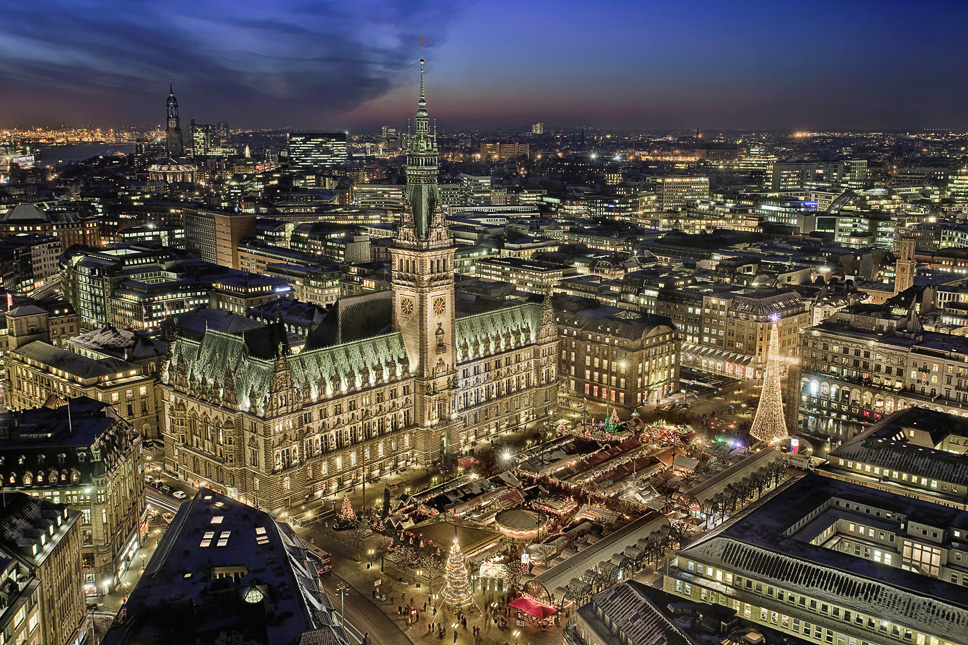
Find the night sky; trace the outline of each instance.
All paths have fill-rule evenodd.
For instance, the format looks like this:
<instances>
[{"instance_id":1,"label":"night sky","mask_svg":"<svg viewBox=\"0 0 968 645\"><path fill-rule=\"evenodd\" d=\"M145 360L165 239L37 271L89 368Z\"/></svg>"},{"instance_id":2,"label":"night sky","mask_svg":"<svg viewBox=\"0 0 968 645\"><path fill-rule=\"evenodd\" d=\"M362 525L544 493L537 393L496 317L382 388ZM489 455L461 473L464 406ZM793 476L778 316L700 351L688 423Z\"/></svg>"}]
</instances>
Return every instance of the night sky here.
<instances>
[{"instance_id":1,"label":"night sky","mask_svg":"<svg viewBox=\"0 0 968 645\"><path fill-rule=\"evenodd\" d=\"M385 124L403 127L414 108L420 35L426 38L428 108L443 128L523 126L540 120L552 126L664 128L785 128L808 129L968 127L968 3L960 1L783 2L513 1L464 2L243 0L0 1L0 127L35 125L149 126L163 123L169 76L173 76L184 128L192 117L204 124L226 119L232 127L369 128Z\"/></svg>"}]
</instances>

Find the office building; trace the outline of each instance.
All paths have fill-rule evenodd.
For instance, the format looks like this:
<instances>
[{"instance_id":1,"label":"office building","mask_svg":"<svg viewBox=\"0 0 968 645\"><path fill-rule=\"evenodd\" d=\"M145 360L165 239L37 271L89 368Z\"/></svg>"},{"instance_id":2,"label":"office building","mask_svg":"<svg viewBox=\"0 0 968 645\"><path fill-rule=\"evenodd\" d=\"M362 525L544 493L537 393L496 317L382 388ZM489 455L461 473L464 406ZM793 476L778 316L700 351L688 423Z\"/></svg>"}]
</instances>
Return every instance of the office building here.
<instances>
[{"instance_id":1,"label":"office building","mask_svg":"<svg viewBox=\"0 0 968 645\"><path fill-rule=\"evenodd\" d=\"M347 136L345 132L291 132L287 138L287 150L290 168L303 171L308 171L345 164L348 160L347 141Z\"/></svg>"},{"instance_id":2,"label":"office building","mask_svg":"<svg viewBox=\"0 0 968 645\"><path fill-rule=\"evenodd\" d=\"M394 212L401 212L404 208L404 201L405 186L401 185L373 184L359 184L353 187L353 204L363 208L383 209Z\"/></svg>"},{"instance_id":3,"label":"office building","mask_svg":"<svg viewBox=\"0 0 968 645\"><path fill-rule=\"evenodd\" d=\"M491 176L478 176L466 174L460 174L460 204L466 206L479 206L491 204L491 190L492 180ZM450 202L444 201L445 204Z\"/></svg>"},{"instance_id":4,"label":"office building","mask_svg":"<svg viewBox=\"0 0 968 645\"><path fill-rule=\"evenodd\" d=\"M557 334L549 300L468 301L455 297L454 247L436 197L437 151L422 90L418 104L416 135L409 141L407 163L407 213L391 248L392 290L343 299L334 305L297 354L291 351L285 329L277 322L239 335L211 329L200 339L180 337L173 346L166 384L165 469L192 483L212 482L247 503L275 511L306 503L413 463L426 464L466 449L477 440L526 425L551 413L557 402Z\"/></svg>"},{"instance_id":5,"label":"office building","mask_svg":"<svg viewBox=\"0 0 968 645\"><path fill-rule=\"evenodd\" d=\"M142 445L143 437L108 404L80 396L56 408L44 407L0 414L0 458L3 464L4 485L58 504L64 504L79 512L80 551L85 595L99 595L113 590L121 574L129 568L142 539L141 525L146 513Z\"/></svg>"},{"instance_id":6,"label":"office building","mask_svg":"<svg viewBox=\"0 0 968 645\"><path fill-rule=\"evenodd\" d=\"M286 280L293 288L293 297L298 301L324 306L334 303L340 296L340 282L343 274L335 267L306 267L283 263L267 264L263 271L266 275Z\"/></svg>"},{"instance_id":7,"label":"office building","mask_svg":"<svg viewBox=\"0 0 968 645\"><path fill-rule=\"evenodd\" d=\"M655 178L654 183L656 195L656 208L660 211L668 211L684 208L697 201L709 199L709 177L665 176Z\"/></svg>"},{"instance_id":8,"label":"office building","mask_svg":"<svg viewBox=\"0 0 968 645\"><path fill-rule=\"evenodd\" d=\"M642 405L658 403L678 390L680 345L677 331L669 319L606 306L589 306L588 302L573 298L555 298L555 315L559 336L559 371L564 392L575 398L608 405L629 414Z\"/></svg>"},{"instance_id":9,"label":"office building","mask_svg":"<svg viewBox=\"0 0 968 645\"><path fill-rule=\"evenodd\" d=\"M543 135L545 130L544 122L539 122L532 125L531 133L534 135Z\"/></svg>"},{"instance_id":10,"label":"office building","mask_svg":"<svg viewBox=\"0 0 968 645\"><path fill-rule=\"evenodd\" d=\"M654 313L669 317L680 331L682 339L682 367L714 375L741 379L762 377L767 361L770 330L774 318L779 324L780 356L792 358L798 355L799 330L810 323L811 313L808 304L794 291L770 289L742 289L718 288L707 285L688 285L680 287L670 285L659 290Z\"/></svg>"},{"instance_id":11,"label":"office building","mask_svg":"<svg viewBox=\"0 0 968 645\"><path fill-rule=\"evenodd\" d=\"M256 237L256 216L251 214L194 209L185 209L184 215L185 231L185 248L201 260L233 269L240 269L238 250L241 240Z\"/></svg>"},{"instance_id":12,"label":"office building","mask_svg":"<svg viewBox=\"0 0 968 645\"><path fill-rule=\"evenodd\" d=\"M968 422L963 417L920 407L913 407L897 411L858 434L830 453L821 474L876 489L968 511L968 462L964 459L968 448Z\"/></svg>"},{"instance_id":13,"label":"office building","mask_svg":"<svg viewBox=\"0 0 968 645\"><path fill-rule=\"evenodd\" d=\"M155 246L185 249L185 231L183 226L150 223L143 225L130 227L118 232L118 241L122 244L141 246Z\"/></svg>"},{"instance_id":14,"label":"office building","mask_svg":"<svg viewBox=\"0 0 968 645\"><path fill-rule=\"evenodd\" d=\"M555 286L564 278L578 275L578 270L574 267L556 263L512 257L482 257L475 260L475 275L481 279L488 280L506 282L513 284L515 289L525 293L538 294L551 294Z\"/></svg>"},{"instance_id":15,"label":"office building","mask_svg":"<svg viewBox=\"0 0 968 645\"><path fill-rule=\"evenodd\" d=\"M835 446L853 437L865 428L897 410L918 406L961 415L968 398L968 345L964 336L925 331L913 307L905 318L895 315L884 307L854 306L837 313L821 324L805 329L801 337L800 412L801 431Z\"/></svg>"},{"instance_id":16,"label":"office building","mask_svg":"<svg viewBox=\"0 0 968 645\"><path fill-rule=\"evenodd\" d=\"M480 145L480 156L482 160L489 161L503 161L515 159L528 158L530 154L530 144L518 142L501 142L482 142Z\"/></svg>"},{"instance_id":17,"label":"office building","mask_svg":"<svg viewBox=\"0 0 968 645\"><path fill-rule=\"evenodd\" d=\"M57 238L47 235L19 235L14 237L0 238L0 282L6 291L16 291L24 295L29 295L48 284L58 273L57 257L62 251L61 243Z\"/></svg>"},{"instance_id":18,"label":"office building","mask_svg":"<svg viewBox=\"0 0 968 645\"><path fill-rule=\"evenodd\" d=\"M200 490L193 499L182 505L160 542L139 581L101 642L105 645L145 643L241 643L259 645L314 643L349 645L347 632L340 626L332 600L328 596L309 557L310 549L287 525L275 522L268 514L207 489Z\"/></svg>"},{"instance_id":19,"label":"office building","mask_svg":"<svg viewBox=\"0 0 968 645\"><path fill-rule=\"evenodd\" d=\"M773 164L772 175L772 190L787 190L821 188L863 188L867 181L867 159L852 159L840 161L778 161Z\"/></svg>"},{"instance_id":20,"label":"office building","mask_svg":"<svg viewBox=\"0 0 968 645\"><path fill-rule=\"evenodd\" d=\"M17 492L2 492L0 497L0 569L3 581L3 591L0 595L0 622L4 642L34 645L79 645L86 640L86 611L81 589L81 542L78 522L80 514L62 505Z\"/></svg>"},{"instance_id":21,"label":"office building","mask_svg":"<svg viewBox=\"0 0 968 645\"><path fill-rule=\"evenodd\" d=\"M98 218L86 217L75 211L64 209L43 209L33 204L19 204L0 216L0 239L28 235L52 236L58 239L63 251L74 245L89 245L96 246L101 243L101 239Z\"/></svg>"},{"instance_id":22,"label":"office building","mask_svg":"<svg viewBox=\"0 0 968 645\"><path fill-rule=\"evenodd\" d=\"M726 606L747 620L814 643L842 643L846 645L886 645L908 643L959 645L968 631L968 604L963 562L968 555L963 543L968 526L968 512L814 474L798 481L724 529L711 533L679 552L664 579L664 591L689 599Z\"/></svg>"}]
</instances>

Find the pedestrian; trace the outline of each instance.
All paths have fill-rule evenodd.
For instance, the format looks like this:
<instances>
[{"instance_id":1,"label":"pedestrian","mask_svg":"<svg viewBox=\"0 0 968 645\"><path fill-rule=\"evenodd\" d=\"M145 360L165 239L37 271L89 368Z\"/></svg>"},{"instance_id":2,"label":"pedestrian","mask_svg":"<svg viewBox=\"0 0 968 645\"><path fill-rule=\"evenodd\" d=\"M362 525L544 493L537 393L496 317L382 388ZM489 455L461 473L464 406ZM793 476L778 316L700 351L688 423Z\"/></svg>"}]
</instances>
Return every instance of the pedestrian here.
<instances>
[{"instance_id":1,"label":"pedestrian","mask_svg":"<svg viewBox=\"0 0 968 645\"><path fill-rule=\"evenodd\" d=\"M457 633L456 628L453 632L453 642L456 643L457 641Z\"/></svg>"},{"instance_id":2,"label":"pedestrian","mask_svg":"<svg viewBox=\"0 0 968 645\"><path fill-rule=\"evenodd\" d=\"M373 589L371 592L374 599L376 598L376 589Z\"/></svg>"},{"instance_id":3,"label":"pedestrian","mask_svg":"<svg viewBox=\"0 0 968 645\"><path fill-rule=\"evenodd\" d=\"M401 610L403 610L402 606L398 606L398 615L402 615L403 611Z\"/></svg>"},{"instance_id":4,"label":"pedestrian","mask_svg":"<svg viewBox=\"0 0 968 645\"><path fill-rule=\"evenodd\" d=\"M424 613L426 610L427 604L425 601L423 604L423 609Z\"/></svg>"}]
</instances>

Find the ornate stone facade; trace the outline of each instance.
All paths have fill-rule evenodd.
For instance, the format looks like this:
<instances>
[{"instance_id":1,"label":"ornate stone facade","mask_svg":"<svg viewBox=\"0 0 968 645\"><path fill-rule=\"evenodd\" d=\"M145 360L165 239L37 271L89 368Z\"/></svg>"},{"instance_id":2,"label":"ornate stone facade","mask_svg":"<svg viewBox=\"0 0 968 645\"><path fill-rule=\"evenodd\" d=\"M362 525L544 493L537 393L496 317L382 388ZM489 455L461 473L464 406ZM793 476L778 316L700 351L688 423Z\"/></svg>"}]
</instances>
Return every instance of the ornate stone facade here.
<instances>
[{"instance_id":1,"label":"ornate stone facade","mask_svg":"<svg viewBox=\"0 0 968 645\"><path fill-rule=\"evenodd\" d=\"M414 463L430 464L444 453L456 453L482 437L522 426L555 410L557 395L557 332L550 301L502 301L462 317L454 286L454 245L446 229L437 194L437 145L429 130L421 71L421 90L416 133L409 143L407 161L407 211L391 252L393 289L387 300L393 314L365 296L340 302L335 329L319 325L299 354L291 353L278 323L239 335L210 330L200 339L179 338L173 345L168 369L162 378L166 395L165 466L168 471L195 485L210 483L251 504L274 511L293 507ZM372 335L362 329L378 329L385 314L384 330Z\"/></svg>"}]
</instances>

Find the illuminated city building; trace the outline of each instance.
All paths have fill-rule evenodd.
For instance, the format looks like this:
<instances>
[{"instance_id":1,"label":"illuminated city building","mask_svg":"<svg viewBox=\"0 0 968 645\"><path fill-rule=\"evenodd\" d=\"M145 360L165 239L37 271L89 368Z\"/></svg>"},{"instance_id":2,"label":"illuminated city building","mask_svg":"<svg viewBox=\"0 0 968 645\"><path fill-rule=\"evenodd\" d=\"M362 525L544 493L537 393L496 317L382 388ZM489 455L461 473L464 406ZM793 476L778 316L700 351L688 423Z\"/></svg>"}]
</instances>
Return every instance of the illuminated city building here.
<instances>
[{"instance_id":1,"label":"illuminated city building","mask_svg":"<svg viewBox=\"0 0 968 645\"><path fill-rule=\"evenodd\" d=\"M518 291L534 294L547 294L552 292L554 288L561 280L578 274L577 268L557 263L513 257L479 257L474 264L474 274L481 279L512 283Z\"/></svg>"},{"instance_id":2,"label":"illuminated city building","mask_svg":"<svg viewBox=\"0 0 968 645\"><path fill-rule=\"evenodd\" d=\"M784 190L810 188L826 188L839 187L863 188L868 179L868 163L866 159L853 159L841 161L778 161L773 164L772 173L772 189L777 190Z\"/></svg>"},{"instance_id":3,"label":"illuminated city building","mask_svg":"<svg viewBox=\"0 0 968 645\"><path fill-rule=\"evenodd\" d=\"M638 406L657 403L678 391L680 344L677 331L669 319L605 306L589 307L587 302L576 299L555 298L555 317L559 332L559 370L564 390L572 399L604 404L631 414Z\"/></svg>"},{"instance_id":4,"label":"illuminated city building","mask_svg":"<svg viewBox=\"0 0 968 645\"><path fill-rule=\"evenodd\" d=\"M17 492L2 492L0 496L0 567L4 590L0 597L0 624L5 642L32 645L79 645L86 640L86 610L81 588L81 558L79 514L65 506Z\"/></svg>"},{"instance_id":5,"label":"illuminated city building","mask_svg":"<svg viewBox=\"0 0 968 645\"><path fill-rule=\"evenodd\" d=\"M964 458L968 448L968 422L961 416L920 407L912 407L893 413L847 441L828 455L828 461L820 473L833 478L849 481L856 484L968 511L968 463ZM955 564L963 565L967 555L955 557Z\"/></svg>"},{"instance_id":6,"label":"illuminated city building","mask_svg":"<svg viewBox=\"0 0 968 645\"><path fill-rule=\"evenodd\" d=\"M77 510L85 595L94 596L113 590L120 575L128 569L141 542L146 509L143 470L142 436L109 405L83 396L70 400L70 406L32 408L0 415L0 456L3 485Z\"/></svg>"},{"instance_id":7,"label":"illuminated city building","mask_svg":"<svg viewBox=\"0 0 968 645\"><path fill-rule=\"evenodd\" d=\"M671 318L680 332L682 340L682 367L717 375L738 378L760 378L768 359L770 329L774 315L778 317L780 354L784 357L797 356L800 330L811 322L811 313L807 303L794 291L767 289L718 289L705 285L688 285L680 287L666 287L659 291L654 313Z\"/></svg>"},{"instance_id":8,"label":"illuminated city building","mask_svg":"<svg viewBox=\"0 0 968 645\"><path fill-rule=\"evenodd\" d=\"M882 645L912 643L927 645L958 645L968 630L968 607L962 561L968 554L963 545L968 519L966 512L814 474L790 486L725 529L713 532L680 551L664 577L663 589L676 596L731 608L741 617L810 642L852 645Z\"/></svg>"},{"instance_id":9,"label":"illuminated city building","mask_svg":"<svg viewBox=\"0 0 968 645\"><path fill-rule=\"evenodd\" d=\"M101 241L98 219L91 217L83 217L75 211L66 209L43 209L33 204L19 204L0 216L0 238L5 238L26 235L36 235L53 236L60 241L61 249L65 250L74 245L99 245Z\"/></svg>"},{"instance_id":10,"label":"illuminated city building","mask_svg":"<svg viewBox=\"0 0 968 645\"><path fill-rule=\"evenodd\" d=\"M239 245L243 239L255 237L255 227L256 217L250 214L196 209L186 209L184 213L185 235L185 248L201 260L233 269L240 269L239 254Z\"/></svg>"},{"instance_id":11,"label":"illuminated city building","mask_svg":"<svg viewBox=\"0 0 968 645\"><path fill-rule=\"evenodd\" d=\"M480 155L483 160L494 161L502 161L521 158L522 157L527 158L530 154L530 144L518 142L501 142L482 142L480 145Z\"/></svg>"},{"instance_id":12,"label":"illuminated city building","mask_svg":"<svg viewBox=\"0 0 968 645\"><path fill-rule=\"evenodd\" d=\"M664 176L654 178L655 191L657 196L656 207L658 211L668 211L683 208L696 201L709 199L709 177Z\"/></svg>"},{"instance_id":13,"label":"illuminated city building","mask_svg":"<svg viewBox=\"0 0 968 645\"><path fill-rule=\"evenodd\" d=\"M172 85L170 83L170 91L166 103L167 112L166 127L166 152L168 157L174 158L181 157L184 153L182 133L180 126L180 118L178 114L178 101L174 94Z\"/></svg>"},{"instance_id":14,"label":"illuminated city building","mask_svg":"<svg viewBox=\"0 0 968 645\"><path fill-rule=\"evenodd\" d=\"M210 329L201 339L181 337L174 342L166 380L165 469L196 485L207 481L258 507L277 512L415 463L429 464L445 453L459 453L477 440L523 426L551 413L557 404L557 334L549 300L500 300L457 298L454 286L454 245L446 229L437 191L437 144L429 128L422 73L415 132L407 145L407 213L391 249L392 289L340 300L323 323L310 333L299 353L292 352L286 331L276 323L238 334Z\"/></svg>"},{"instance_id":15,"label":"illuminated city building","mask_svg":"<svg viewBox=\"0 0 968 645\"><path fill-rule=\"evenodd\" d=\"M105 645L144 643L233 642L252 644L304 644L349 645L348 632L341 627L334 604L321 583L311 557L311 548L288 525L275 522L268 514L204 488L180 507L119 614L101 641Z\"/></svg>"},{"instance_id":16,"label":"illuminated city building","mask_svg":"<svg viewBox=\"0 0 968 645\"><path fill-rule=\"evenodd\" d=\"M800 414L801 431L830 442L835 446L853 437L863 429L897 410L917 406L960 415L968 398L968 344L963 336L925 331L913 307L903 319L879 308L849 307L819 325L805 329L801 337Z\"/></svg>"},{"instance_id":17,"label":"illuminated city building","mask_svg":"<svg viewBox=\"0 0 968 645\"><path fill-rule=\"evenodd\" d=\"M288 135L287 148L290 168L298 170L312 170L344 164L348 161L347 136L345 132L293 132Z\"/></svg>"}]
</instances>

